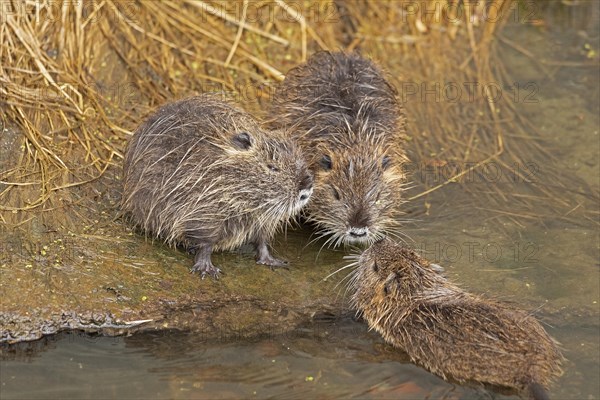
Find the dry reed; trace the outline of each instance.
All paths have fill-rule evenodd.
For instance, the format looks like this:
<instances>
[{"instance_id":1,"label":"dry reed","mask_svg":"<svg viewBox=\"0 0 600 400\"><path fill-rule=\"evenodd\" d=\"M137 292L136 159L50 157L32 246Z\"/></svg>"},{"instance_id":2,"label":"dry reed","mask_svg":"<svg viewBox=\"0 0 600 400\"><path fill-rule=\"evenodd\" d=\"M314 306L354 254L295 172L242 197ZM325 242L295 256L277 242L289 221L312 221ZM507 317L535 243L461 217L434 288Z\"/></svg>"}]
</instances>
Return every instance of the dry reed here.
<instances>
[{"instance_id":1,"label":"dry reed","mask_svg":"<svg viewBox=\"0 0 600 400\"><path fill-rule=\"evenodd\" d=\"M485 2L471 9L467 4L459 16L457 7L435 7L460 4L454 0L421 2L437 11L428 14L408 8L407 2L328 1L294 2L289 0L220 2L185 0L181 2L121 1L103 0L84 2L41 0L36 2L4 1L0 26L0 104L3 126L0 148L0 219L6 227L22 226L37 217L48 227L74 229L101 209L114 209L118 197L119 175L125 143L133 128L150 109L163 102L188 95L217 90L229 91L249 112L262 113L275 85L287 70L318 49L358 49L370 55L395 74L396 85L401 86L404 78L414 82L494 82L508 79L496 52L496 34L502 30L505 18L492 23L483 18ZM420 186L412 199L418 199L455 181L492 160L508 170L513 163L546 151L535 138L535 130L508 102L460 102L459 106L419 102L407 105L413 125L411 146L415 158L469 162L470 168L431 187ZM490 186L479 194L488 198L490 208L512 210L505 205L515 201L534 217L537 204L550 202L556 213L564 216L568 210L585 209L561 195L565 184L558 178L554 188L532 182L525 193L508 193ZM514 5L511 0L493 0L492 6L504 12ZM513 147L505 132L528 138Z\"/></svg>"}]
</instances>

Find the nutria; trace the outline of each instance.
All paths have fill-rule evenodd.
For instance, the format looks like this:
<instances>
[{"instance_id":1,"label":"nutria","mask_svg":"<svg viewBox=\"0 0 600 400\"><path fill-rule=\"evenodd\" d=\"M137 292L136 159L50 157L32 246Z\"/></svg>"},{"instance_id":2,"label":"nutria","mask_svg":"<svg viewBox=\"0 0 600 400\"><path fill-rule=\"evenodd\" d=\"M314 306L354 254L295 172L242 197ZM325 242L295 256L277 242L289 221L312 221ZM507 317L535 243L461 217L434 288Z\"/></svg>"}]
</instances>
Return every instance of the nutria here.
<instances>
[{"instance_id":1,"label":"nutria","mask_svg":"<svg viewBox=\"0 0 600 400\"><path fill-rule=\"evenodd\" d=\"M406 119L401 106L397 100L395 88L388 83L380 69L371 61L355 53L331 52L324 51L315 54L305 63L289 71L281 85L275 93L271 111L273 118L272 127L288 129L301 145L315 177L315 194L307 209L307 219L320 227L322 236L331 235L328 243L371 243L389 233L395 233L398 228L398 218L400 214L402 184L405 178L402 166L406 159L403 148Z\"/></svg>"},{"instance_id":2,"label":"nutria","mask_svg":"<svg viewBox=\"0 0 600 400\"><path fill-rule=\"evenodd\" d=\"M256 244L258 263L275 267L286 264L270 255L267 243L281 224L299 211L307 202L312 192L313 178L298 146L283 132L263 130L252 116L213 95L205 95L185 99L165 105L152 114L135 132L127 148L124 161L124 189L122 207L130 216L132 221L148 233L171 244L181 245L195 253L195 263L191 271L218 278L220 270L211 263L211 251L232 249L246 242Z\"/></svg>"},{"instance_id":3,"label":"nutria","mask_svg":"<svg viewBox=\"0 0 600 400\"><path fill-rule=\"evenodd\" d=\"M515 389L522 395L528 395L536 399L548 398L545 389L552 380L561 374L561 355L555 342L529 313L512 308L504 304L467 293L447 280L444 276L434 269L435 265L420 257L413 251L387 238L375 243L358 257L351 285L356 290L352 298L353 305L366 320L371 328L379 332L386 341L406 352L413 362L420 364L430 371L444 378L451 378L460 382L478 382Z\"/></svg>"}]
</instances>

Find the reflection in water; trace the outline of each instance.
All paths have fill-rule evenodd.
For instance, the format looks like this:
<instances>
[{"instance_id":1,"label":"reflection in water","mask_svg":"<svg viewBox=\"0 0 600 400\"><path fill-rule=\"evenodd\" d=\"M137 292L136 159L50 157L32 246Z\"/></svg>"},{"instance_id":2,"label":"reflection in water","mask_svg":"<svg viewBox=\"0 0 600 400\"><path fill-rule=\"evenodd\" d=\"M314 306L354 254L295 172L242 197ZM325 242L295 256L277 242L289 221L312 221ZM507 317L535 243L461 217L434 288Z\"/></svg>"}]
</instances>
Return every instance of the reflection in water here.
<instances>
[{"instance_id":1,"label":"reflection in water","mask_svg":"<svg viewBox=\"0 0 600 400\"><path fill-rule=\"evenodd\" d=\"M377 334L367 331L364 324L346 319L340 321L312 324L283 335L252 340L219 342L207 341L192 334L165 332L138 335L128 338L91 337L80 334L62 334L54 346L43 348L33 364L20 357L1 370L2 399L23 398L29 399L66 398L143 398L147 399L176 398L190 399L209 398L345 398L356 396L369 399L392 398L480 399L505 398L482 389L455 386L423 371L408 362L404 355L384 344ZM12 347L12 354L25 350L23 345Z\"/></svg>"}]
</instances>

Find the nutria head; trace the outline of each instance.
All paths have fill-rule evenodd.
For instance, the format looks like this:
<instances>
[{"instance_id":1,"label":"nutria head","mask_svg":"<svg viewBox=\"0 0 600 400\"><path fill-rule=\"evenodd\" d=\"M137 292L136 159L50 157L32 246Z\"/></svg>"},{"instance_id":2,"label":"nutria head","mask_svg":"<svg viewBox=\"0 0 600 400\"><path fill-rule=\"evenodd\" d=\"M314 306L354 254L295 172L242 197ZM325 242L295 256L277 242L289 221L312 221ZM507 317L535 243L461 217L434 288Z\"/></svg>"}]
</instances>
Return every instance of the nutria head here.
<instances>
[{"instance_id":1,"label":"nutria head","mask_svg":"<svg viewBox=\"0 0 600 400\"><path fill-rule=\"evenodd\" d=\"M266 211L265 220L271 218L275 220L286 219L298 213L303 206L307 203L313 191L313 179L299 147L282 132L268 132L258 129L238 132L231 135L231 148L226 151L227 158L222 161L222 171L229 176L231 181L236 181L230 195L239 201L247 207Z\"/></svg>"},{"instance_id":2,"label":"nutria head","mask_svg":"<svg viewBox=\"0 0 600 400\"><path fill-rule=\"evenodd\" d=\"M413 298L421 296L430 290L438 290L443 287L447 294L458 291L455 287L446 283L444 277L435 269L436 265L421 257L414 251L388 238L384 238L374 243L359 255L354 257L357 261L350 266L357 266L353 273L355 277L350 280L355 291L353 298L353 304L370 315L389 311L402 305L410 304Z\"/></svg>"},{"instance_id":3,"label":"nutria head","mask_svg":"<svg viewBox=\"0 0 600 400\"><path fill-rule=\"evenodd\" d=\"M313 199L307 208L308 220L318 224L322 236L330 235L326 243L336 246L340 244L370 244L388 234L394 235L399 226L400 207L402 202L401 192L404 175L401 165L404 158L390 151L386 146L365 140L348 144L337 144L334 148L325 143L317 146L311 155L310 164L315 176L315 190Z\"/></svg>"}]
</instances>

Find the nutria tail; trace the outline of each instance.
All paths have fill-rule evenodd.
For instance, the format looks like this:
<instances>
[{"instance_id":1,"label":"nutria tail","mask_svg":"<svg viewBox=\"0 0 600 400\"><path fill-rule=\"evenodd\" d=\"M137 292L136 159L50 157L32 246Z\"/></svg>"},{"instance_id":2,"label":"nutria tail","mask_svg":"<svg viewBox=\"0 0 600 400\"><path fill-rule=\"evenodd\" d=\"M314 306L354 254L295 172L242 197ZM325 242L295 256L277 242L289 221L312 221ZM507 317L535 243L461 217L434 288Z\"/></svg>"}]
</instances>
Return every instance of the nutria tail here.
<instances>
[{"instance_id":1,"label":"nutria tail","mask_svg":"<svg viewBox=\"0 0 600 400\"><path fill-rule=\"evenodd\" d=\"M540 384L536 382L532 382L528 385L529 397L533 400L550 400L547 390Z\"/></svg>"}]
</instances>

